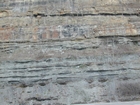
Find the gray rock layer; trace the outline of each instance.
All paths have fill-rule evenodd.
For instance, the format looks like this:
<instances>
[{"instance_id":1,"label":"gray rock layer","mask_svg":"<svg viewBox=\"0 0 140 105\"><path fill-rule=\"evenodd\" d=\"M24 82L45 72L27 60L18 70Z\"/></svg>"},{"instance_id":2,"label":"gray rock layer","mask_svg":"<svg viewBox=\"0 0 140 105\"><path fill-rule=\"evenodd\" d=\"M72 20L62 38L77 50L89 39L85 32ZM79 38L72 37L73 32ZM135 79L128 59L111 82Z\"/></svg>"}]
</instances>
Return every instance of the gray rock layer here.
<instances>
[{"instance_id":1,"label":"gray rock layer","mask_svg":"<svg viewBox=\"0 0 140 105\"><path fill-rule=\"evenodd\" d=\"M0 105L61 105L82 104L98 102L111 102L140 100L140 26L140 0L1 0L0 3L0 95Z\"/></svg>"}]
</instances>

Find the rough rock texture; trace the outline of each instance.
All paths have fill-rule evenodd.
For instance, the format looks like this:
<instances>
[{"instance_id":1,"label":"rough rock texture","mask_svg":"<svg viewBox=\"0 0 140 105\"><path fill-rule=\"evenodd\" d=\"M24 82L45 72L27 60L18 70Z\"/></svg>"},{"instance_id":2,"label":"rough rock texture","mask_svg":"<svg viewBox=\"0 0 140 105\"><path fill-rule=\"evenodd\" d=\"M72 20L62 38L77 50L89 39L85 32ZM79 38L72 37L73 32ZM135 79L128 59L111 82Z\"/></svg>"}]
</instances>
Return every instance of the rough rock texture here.
<instances>
[{"instance_id":1,"label":"rough rock texture","mask_svg":"<svg viewBox=\"0 0 140 105\"><path fill-rule=\"evenodd\" d=\"M103 102L140 100L140 26L140 0L0 0L0 105L68 105L82 103L86 103Z\"/></svg>"}]
</instances>

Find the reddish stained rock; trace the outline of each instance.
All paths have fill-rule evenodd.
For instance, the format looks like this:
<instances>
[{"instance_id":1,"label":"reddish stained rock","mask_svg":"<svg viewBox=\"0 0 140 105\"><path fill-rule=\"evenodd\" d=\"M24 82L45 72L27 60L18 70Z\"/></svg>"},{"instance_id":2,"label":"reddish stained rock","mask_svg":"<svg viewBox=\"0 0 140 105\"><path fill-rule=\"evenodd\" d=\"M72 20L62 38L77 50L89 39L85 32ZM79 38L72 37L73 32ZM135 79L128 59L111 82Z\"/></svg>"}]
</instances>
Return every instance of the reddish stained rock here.
<instances>
[{"instance_id":1,"label":"reddish stained rock","mask_svg":"<svg viewBox=\"0 0 140 105\"><path fill-rule=\"evenodd\" d=\"M12 32L14 29L14 27L4 26L0 28L0 40L5 41L11 40L12 38Z\"/></svg>"},{"instance_id":2,"label":"reddish stained rock","mask_svg":"<svg viewBox=\"0 0 140 105\"><path fill-rule=\"evenodd\" d=\"M0 33L0 41L10 41L8 40L12 39L11 33L9 32L5 33Z\"/></svg>"},{"instance_id":3,"label":"reddish stained rock","mask_svg":"<svg viewBox=\"0 0 140 105\"><path fill-rule=\"evenodd\" d=\"M55 29L52 33L52 38L55 38L53 39L58 38L59 38L59 32L56 30Z\"/></svg>"},{"instance_id":4,"label":"reddish stained rock","mask_svg":"<svg viewBox=\"0 0 140 105\"><path fill-rule=\"evenodd\" d=\"M44 39L42 40L47 39L47 35L46 32L42 34L42 39Z\"/></svg>"}]
</instances>

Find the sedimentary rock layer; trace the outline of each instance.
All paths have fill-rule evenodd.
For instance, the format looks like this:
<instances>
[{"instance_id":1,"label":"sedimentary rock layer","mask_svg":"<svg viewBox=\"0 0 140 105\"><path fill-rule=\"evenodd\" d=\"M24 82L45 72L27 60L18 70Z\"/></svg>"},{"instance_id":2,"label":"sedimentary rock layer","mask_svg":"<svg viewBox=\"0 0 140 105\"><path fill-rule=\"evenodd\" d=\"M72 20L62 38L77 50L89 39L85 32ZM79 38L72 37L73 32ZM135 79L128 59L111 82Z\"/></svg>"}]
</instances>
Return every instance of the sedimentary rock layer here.
<instances>
[{"instance_id":1,"label":"sedimentary rock layer","mask_svg":"<svg viewBox=\"0 0 140 105\"><path fill-rule=\"evenodd\" d=\"M140 100L140 33L140 16L139 18L140 10L140 0L60 0L1 0L0 3L0 95L0 105L65 105L85 103L120 101Z\"/></svg>"}]
</instances>

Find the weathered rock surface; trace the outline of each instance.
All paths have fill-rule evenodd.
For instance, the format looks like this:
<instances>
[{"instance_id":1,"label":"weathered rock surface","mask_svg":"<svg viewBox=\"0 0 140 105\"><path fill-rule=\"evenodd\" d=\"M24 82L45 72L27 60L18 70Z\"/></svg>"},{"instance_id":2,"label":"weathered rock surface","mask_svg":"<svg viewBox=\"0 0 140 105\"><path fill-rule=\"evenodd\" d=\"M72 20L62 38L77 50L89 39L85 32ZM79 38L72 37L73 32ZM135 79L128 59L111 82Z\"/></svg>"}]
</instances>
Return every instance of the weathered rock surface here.
<instances>
[{"instance_id":1,"label":"weathered rock surface","mask_svg":"<svg viewBox=\"0 0 140 105\"><path fill-rule=\"evenodd\" d=\"M101 102L111 102L140 100L140 26L140 0L1 0L0 3L0 95L0 105L64 105Z\"/></svg>"}]
</instances>

